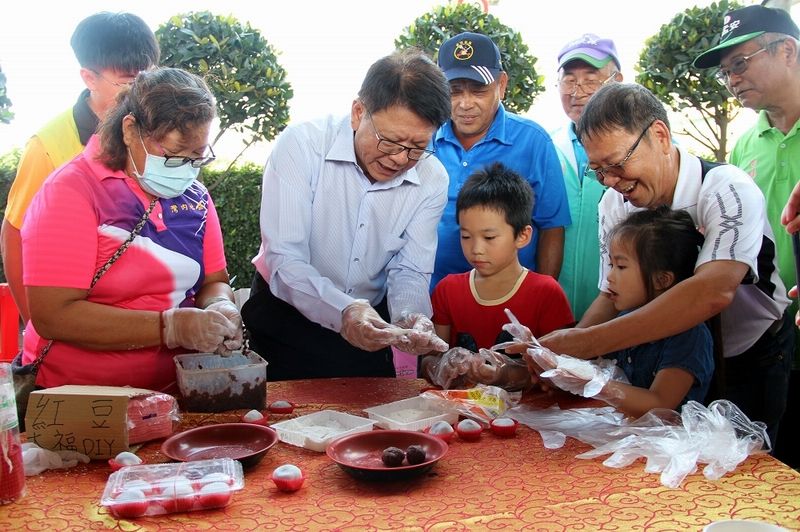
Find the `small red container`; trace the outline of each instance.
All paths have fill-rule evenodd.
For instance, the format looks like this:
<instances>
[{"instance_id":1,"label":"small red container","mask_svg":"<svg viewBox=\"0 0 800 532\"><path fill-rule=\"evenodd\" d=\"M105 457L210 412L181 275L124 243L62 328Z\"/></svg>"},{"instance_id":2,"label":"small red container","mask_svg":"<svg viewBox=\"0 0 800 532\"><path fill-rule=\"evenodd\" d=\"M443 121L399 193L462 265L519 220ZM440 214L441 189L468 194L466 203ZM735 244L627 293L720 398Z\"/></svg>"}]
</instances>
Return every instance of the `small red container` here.
<instances>
[{"instance_id":1,"label":"small red container","mask_svg":"<svg viewBox=\"0 0 800 532\"><path fill-rule=\"evenodd\" d=\"M511 418L498 418L493 420L490 424L490 428L491 432L498 436L503 437L514 437L518 426L519 425L518 421ZM496 424L499 420L509 420L514 422L510 425Z\"/></svg>"}]
</instances>

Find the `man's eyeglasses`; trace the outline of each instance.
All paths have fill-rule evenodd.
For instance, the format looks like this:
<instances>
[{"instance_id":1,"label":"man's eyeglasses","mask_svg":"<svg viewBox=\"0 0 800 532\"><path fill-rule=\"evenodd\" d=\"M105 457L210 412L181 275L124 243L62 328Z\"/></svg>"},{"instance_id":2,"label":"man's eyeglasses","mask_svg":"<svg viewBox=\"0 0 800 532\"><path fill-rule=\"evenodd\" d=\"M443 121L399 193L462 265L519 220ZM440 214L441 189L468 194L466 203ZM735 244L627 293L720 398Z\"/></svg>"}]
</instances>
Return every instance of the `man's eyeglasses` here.
<instances>
[{"instance_id":1,"label":"man's eyeglasses","mask_svg":"<svg viewBox=\"0 0 800 532\"><path fill-rule=\"evenodd\" d=\"M629 160L651 126L655 123L656 119L654 118L642 132L628 151L624 158L618 163L613 164L598 168L593 168L587 167L584 174L586 177L593 178L603 184L609 172L613 176L620 177L625 163Z\"/></svg>"},{"instance_id":2,"label":"man's eyeglasses","mask_svg":"<svg viewBox=\"0 0 800 532\"><path fill-rule=\"evenodd\" d=\"M103 80L112 85L119 88L132 86L135 80L135 76L128 81L122 82L117 82L110 79L102 75L100 72L90 69L93 73Z\"/></svg>"},{"instance_id":3,"label":"man's eyeglasses","mask_svg":"<svg viewBox=\"0 0 800 532\"><path fill-rule=\"evenodd\" d=\"M779 43L783 42L786 38L782 38L771 42L747 56L738 57L732 61L728 67L721 68L713 75L717 82L724 86L729 84L731 74L740 75L744 73L748 68L748 61L760 53Z\"/></svg>"},{"instance_id":4,"label":"man's eyeglasses","mask_svg":"<svg viewBox=\"0 0 800 532\"><path fill-rule=\"evenodd\" d=\"M579 82L573 78L566 78L560 79L556 85L560 93L564 95L574 95L579 87L585 95L589 95L593 94L602 86L608 82L616 76L618 72L614 71L609 77L603 80L594 79L590 79Z\"/></svg>"},{"instance_id":5,"label":"man's eyeglasses","mask_svg":"<svg viewBox=\"0 0 800 532\"><path fill-rule=\"evenodd\" d=\"M155 143L163 153L164 163L164 167L174 168L182 166L188 163L194 168L200 168L206 166L215 160L215 155L210 145L207 147L210 154L202 157L192 158L184 156L174 156L166 155L164 148L157 142Z\"/></svg>"},{"instance_id":6,"label":"man's eyeglasses","mask_svg":"<svg viewBox=\"0 0 800 532\"><path fill-rule=\"evenodd\" d=\"M367 115L372 128L378 141L377 144L377 149L383 153L390 155L396 155L404 151L407 151L407 157L411 160L417 161L425 159L434 153L434 151L426 149L414 147L408 147L396 142L383 138L378 132L372 120L371 113L367 111Z\"/></svg>"}]
</instances>

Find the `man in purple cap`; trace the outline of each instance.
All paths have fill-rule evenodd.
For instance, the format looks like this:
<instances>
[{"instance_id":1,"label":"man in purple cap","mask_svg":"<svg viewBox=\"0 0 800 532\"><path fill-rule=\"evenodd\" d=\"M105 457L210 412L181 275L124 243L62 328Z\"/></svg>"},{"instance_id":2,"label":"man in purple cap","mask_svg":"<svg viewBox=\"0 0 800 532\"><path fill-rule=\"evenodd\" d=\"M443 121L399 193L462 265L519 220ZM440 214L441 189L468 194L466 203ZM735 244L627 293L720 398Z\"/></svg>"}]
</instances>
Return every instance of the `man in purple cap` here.
<instances>
[{"instance_id":1,"label":"man in purple cap","mask_svg":"<svg viewBox=\"0 0 800 532\"><path fill-rule=\"evenodd\" d=\"M767 217L774 233L780 277L787 288L797 284L791 237L781 224L781 213L789 198L793 187L800 181L800 64L798 42L800 30L787 11L755 5L731 11L725 15L719 43L696 58L693 65L700 68L718 67L714 76L743 106L759 112L757 123L738 138L729 158L730 162L748 173L762 191L766 199ZM742 394L756 384L777 401L770 404L772 417L779 420L786 406L793 354L789 352L775 362L765 360L765 356L746 358L741 356L726 360L727 382L734 388L732 393ZM752 367L773 367L773 381L768 383L753 383ZM793 304L789 312L793 315L798 306ZM732 394L731 399L738 404L740 399ZM739 405L746 411L747 405Z\"/></svg>"},{"instance_id":2,"label":"man in purple cap","mask_svg":"<svg viewBox=\"0 0 800 532\"><path fill-rule=\"evenodd\" d=\"M564 227L570 224L568 204L558 158L550 137L540 125L528 119L506 112L502 103L508 80L507 73L502 70L499 49L488 36L477 33L465 32L450 38L441 45L438 55L438 63L450 84L451 94L451 119L439 128L434 138L435 155L443 163L449 174L448 202L438 228L438 245L431 287L448 274L465 272L471 269L462 252L455 205L457 194L469 175L499 160L527 180L534 190L534 206L532 224L535 230L531 243L519 252L520 263L528 269L558 278L562 261Z\"/></svg>"},{"instance_id":3,"label":"man in purple cap","mask_svg":"<svg viewBox=\"0 0 800 532\"><path fill-rule=\"evenodd\" d=\"M550 134L558 152L564 178L572 223L565 229L564 257L559 282L566 293L576 319L580 319L597 294L599 269L598 204L605 188L598 180L583 177L589 160L575 130L584 106L594 92L607 82L623 80L615 46L612 40L601 38L592 34L585 34L566 44L558 54L559 74L557 86L562 105L570 122Z\"/></svg>"}]
</instances>

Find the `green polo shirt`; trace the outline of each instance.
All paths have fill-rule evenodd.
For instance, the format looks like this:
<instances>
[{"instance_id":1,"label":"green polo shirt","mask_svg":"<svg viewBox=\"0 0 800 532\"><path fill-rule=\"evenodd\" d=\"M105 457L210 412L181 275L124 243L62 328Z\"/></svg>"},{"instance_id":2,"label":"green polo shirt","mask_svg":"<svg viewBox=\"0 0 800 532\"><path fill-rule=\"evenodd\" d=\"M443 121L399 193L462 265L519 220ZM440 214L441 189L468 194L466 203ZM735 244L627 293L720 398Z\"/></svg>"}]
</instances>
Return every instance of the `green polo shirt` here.
<instances>
[{"instance_id":1,"label":"green polo shirt","mask_svg":"<svg viewBox=\"0 0 800 532\"><path fill-rule=\"evenodd\" d=\"M749 174L762 191L766 199L767 216L775 236L780 276L787 289L796 284L794 259L791 238L780 222L780 216L793 188L800 179L800 121L798 121L786 135L770 125L766 112L760 111L757 123L738 139L729 157L729 161Z\"/></svg>"}]
</instances>

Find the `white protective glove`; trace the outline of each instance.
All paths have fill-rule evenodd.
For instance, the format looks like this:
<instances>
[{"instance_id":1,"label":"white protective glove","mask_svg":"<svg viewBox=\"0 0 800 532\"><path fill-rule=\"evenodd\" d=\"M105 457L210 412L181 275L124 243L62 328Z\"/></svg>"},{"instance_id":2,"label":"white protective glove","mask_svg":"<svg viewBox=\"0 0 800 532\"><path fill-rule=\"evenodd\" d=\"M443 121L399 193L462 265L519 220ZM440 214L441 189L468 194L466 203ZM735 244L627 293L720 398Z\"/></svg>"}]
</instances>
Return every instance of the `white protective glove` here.
<instances>
[{"instance_id":1,"label":"white protective glove","mask_svg":"<svg viewBox=\"0 0 800 532\"><path fill-rule=\"evenodd\" d=\"M218 311L205 309L191 308L173 308L162 312L162 318L164 327L163 336L165 345L171 349L179 347L206 353L214 352L227 338L235 338L238 329L231 321Z\"/></svg>"},{"instance_id":2,"label":"white protective glove","mask_svg":"<svg viewBox=\"0 0 800 532\"><path fill-rule=\"evenodd\" d=\"M353 346L366 351L374 352L391 345L397 329L382 319L375 309L371 306L367 300L359 299L347 306L342 313L342 325L340 331L341 336Z\"/></svg>"},{"instance_id":3,"label":"white protective glove","mask_svg":"<svg viewBox=\"0 0 800 532\"><path fill-rule=\"evenodd\" d=\"M422 355L434 352L438 352L443 353L449 349L448 344L436 335L432 321L425 315L418 313L411 313L398 320L395 325L404 329L404 333L395 341L391 344L396 348L407 353L418 355Z\"/></svg>"},{"instance_id":4,"label":"white protective glove","mask_svg":"<svg viewBox=\"0 0 800 532\"><path fill-rule=\"evenodd\" d=\"M223 356L229 356L232 352L241 348L243 344L242 318L237 306L234 302L224 297L216 297L210 299L205 306L205 310L211 310L219 312L229 320L236 328L236 332L232 337L228 337L220 344L216 347L215 352Z\"/></svg>"}]
</instances>

